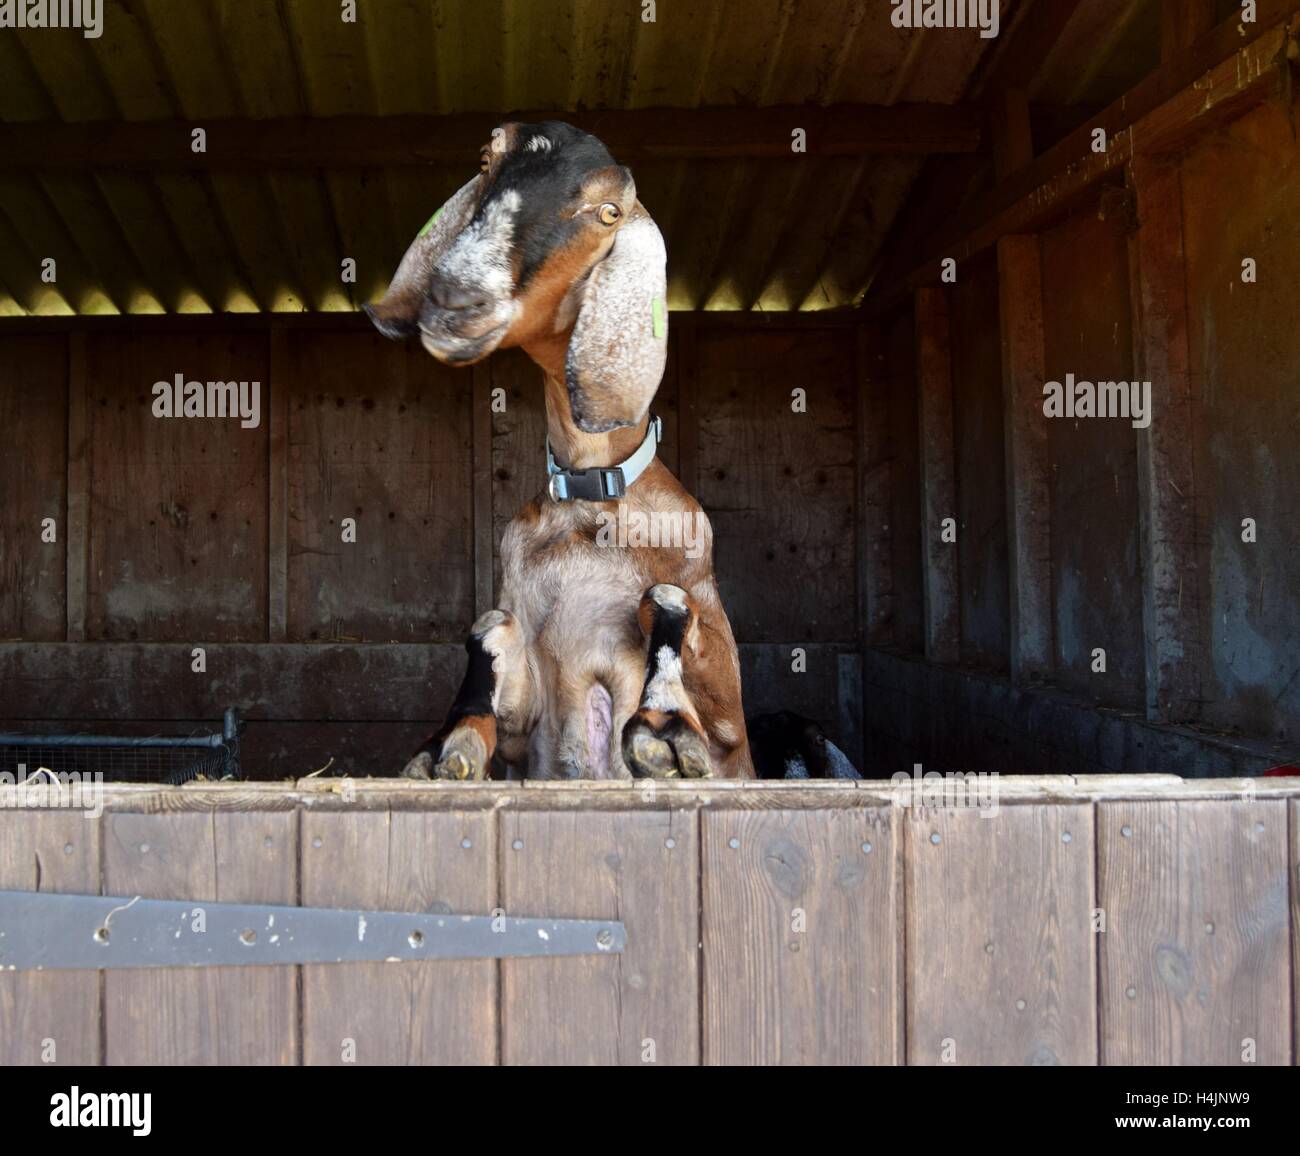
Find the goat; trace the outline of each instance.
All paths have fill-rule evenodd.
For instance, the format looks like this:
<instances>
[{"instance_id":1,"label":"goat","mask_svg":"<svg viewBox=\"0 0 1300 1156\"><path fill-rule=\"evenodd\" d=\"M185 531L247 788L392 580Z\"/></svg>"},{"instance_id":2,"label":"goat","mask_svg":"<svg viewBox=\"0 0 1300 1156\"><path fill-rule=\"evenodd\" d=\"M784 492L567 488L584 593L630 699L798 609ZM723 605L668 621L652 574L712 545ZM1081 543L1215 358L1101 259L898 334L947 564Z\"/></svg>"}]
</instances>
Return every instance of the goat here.
<instances>
[{"instance_id":1,"label":"goat","mask_svg":"<svg viewBox=\"0 0 1300 1156\"><path fill-rule=\"evenodd\" d=\"M467 366L502 348L521 347L544 372L549 485L508 526L501 545L503 581L499 606L475 621L467 641L468 667L446 722L417 752L402 772L409 777L460 780L485 779L495 757L538 778L752 777L736 646L712 571L712 532L702 509L656 457L660 426L649 411L667 360L666 251L660 231L639 200L631 173L594 137L562 122L501 125L481 153L480 173L451 197L412 242L382 301L366 310L381 333L396 339L418 334L425 349L445 365ZM610 521L631 516L645 524L697 526L702 547L609 543Z\"/></svg>"},{"instance_id":2,"label":"goat","mask_svg":"<svg viewBox=\"0 0 1300 1156\"><path fill-rule=\"evenodd\" d=\"M861 775L840 748L829 739L816 721L788 711L782 711L753 717L747 720L747 732L757 776L762 779L860 779Z\"/></svg>"}]
</instances>

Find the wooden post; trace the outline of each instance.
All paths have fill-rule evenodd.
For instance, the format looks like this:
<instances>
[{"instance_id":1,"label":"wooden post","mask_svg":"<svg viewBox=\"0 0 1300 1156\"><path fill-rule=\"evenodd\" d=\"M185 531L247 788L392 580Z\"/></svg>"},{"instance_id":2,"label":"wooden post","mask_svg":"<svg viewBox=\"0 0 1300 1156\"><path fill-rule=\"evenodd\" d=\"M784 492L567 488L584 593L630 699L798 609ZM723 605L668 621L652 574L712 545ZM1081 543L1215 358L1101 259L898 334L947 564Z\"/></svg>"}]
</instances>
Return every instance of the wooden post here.
<instances>
[{"instance_id":1,"label":"wooden post","mask_svg":"<svg viewBox=\"0 0 1300 1156\"><path fill-rule=\"evenodd\" d=\"M944 519L956 520L952 378L948 305L943 289L925 287L916 293L915 318L917 345L917 366L922 529L923 599L926 658L935 662L955 662L959 656L960 642L957 549L956 541L942 541Z\"/></svg>"},{"instance_id":2,"label":"wooden post","mask_svg":"<svg viewBox=\"0 0 1300 1156\"><path fill-rule=\"evenodd\" d=\"M860 634L864 646L883 646L894 642L893 538L891 528L893 512L893 474L889 451L890 431L888 382L884 376L881 327L874 325L862 328L857 335L858 434L857 439L860 513L857 540L858 557Z\"/></svg>"},{"instance_id":3,"label":"wooden post","mask_svg":"<svg viewBox=\"0 0 1300 1156\"><path fill-rule=\"evenodd\" d=\"M288 495L288 396L291 386L290 358L287 333L281 326L272 326L269 336L269 372L270 378L268 427L268 641L282 642L287 640Z\"/></svg>"},{"instance_id":4,"label":"wooden post","mask_svg":"<svg viewBox=\"0 0 1300 1156\"><path fill-rule=\"evenodd\" d=\"M1012 679L1018 684L1043 678L1051 671L1053 634L1050 559L1050 506L1048 441L1042 391L1045 377L1040 242L1036 236L1009 236L998 241L999 306L1002 341L1004 424L1007 501L1007 528L1010 580L1010 663Z\"/></svg>"},{"instance_id":5,"label":"wooden post","mask_svg":"<svg viewBox=\"0 0 1300 1156\"><path fill-rule=\"evenodd\" d=\"M1193 721L1199 713L1201 637L1194 510L1193 438L1181 176L1174 160L1138 156L1127 171L1129 186L1136 196L1139 226L1129 242L1136 371L1141 380L1151 382L1152 408L1149 428L1136 430L1148 719L1169 722Z\"/></svg>"},{"instance_id":6,"label":"wooden post","mask_svg":"<svg viewBox=\"0 0 1300 1156\"><path fill-rule=\"evenodd\" d=\"M63 529L66 552L66 637L69 642L85 640L87 616L87 574L89 543L89 504L90 466L89 462L86 333L77 330L68 336L68 426L67 471L67 519Z\"/></svg>"}]
</instances>

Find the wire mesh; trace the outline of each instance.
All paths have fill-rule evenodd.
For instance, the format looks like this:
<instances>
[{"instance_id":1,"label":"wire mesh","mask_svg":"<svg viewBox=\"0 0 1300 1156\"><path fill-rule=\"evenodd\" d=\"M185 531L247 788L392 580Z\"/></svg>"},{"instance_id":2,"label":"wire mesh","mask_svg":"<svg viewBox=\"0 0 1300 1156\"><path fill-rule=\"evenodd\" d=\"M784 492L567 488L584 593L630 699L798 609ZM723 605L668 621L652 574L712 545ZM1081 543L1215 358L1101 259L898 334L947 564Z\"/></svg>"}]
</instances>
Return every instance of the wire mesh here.
<instances>
[{"instance_id":1,"label":"wire mesh","mask_svg":"<svg viewBox=\"0 0 1300 1156\"><path fill-rule=\"evenodd\" d=\"M238 716L231 710L222 733L181 736L130 737L78 734L0 734L0 773L22 782L43 769L57 775L100 776L103 782L136 783L178 785L199 779L216 780L241 777L239 759Z\"/></svg>"}]
</instances>

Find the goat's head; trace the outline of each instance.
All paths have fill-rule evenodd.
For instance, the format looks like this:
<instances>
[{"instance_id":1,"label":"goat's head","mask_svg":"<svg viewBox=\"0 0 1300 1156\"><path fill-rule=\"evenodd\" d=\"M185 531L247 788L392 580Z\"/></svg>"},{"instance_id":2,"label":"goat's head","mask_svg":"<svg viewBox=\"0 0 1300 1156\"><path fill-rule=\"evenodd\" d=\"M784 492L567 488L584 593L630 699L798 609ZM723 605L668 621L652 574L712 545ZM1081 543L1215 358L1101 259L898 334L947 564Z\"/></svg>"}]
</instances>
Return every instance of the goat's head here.
<instances>
[{"instance_id":1,"label":"goat's head","mask_svg":"<svg viewBox=\"0 0 1300 1156\"><path fill-rule=\"evenodd\" d=\"M384 335L401 338L418 332L425 349L444 364L467 365L505 347L544 348L565 340L564 373L574 424L589 433L637 424L645 415L663 372L666 356L666 253L660 232L637 199L631 172L615 163L601 141L561 121L536 124L509 123L496 129L481 155L480 172L437 212L409 248L382 302L366 310Z\"/></svg>"}]
</instances>

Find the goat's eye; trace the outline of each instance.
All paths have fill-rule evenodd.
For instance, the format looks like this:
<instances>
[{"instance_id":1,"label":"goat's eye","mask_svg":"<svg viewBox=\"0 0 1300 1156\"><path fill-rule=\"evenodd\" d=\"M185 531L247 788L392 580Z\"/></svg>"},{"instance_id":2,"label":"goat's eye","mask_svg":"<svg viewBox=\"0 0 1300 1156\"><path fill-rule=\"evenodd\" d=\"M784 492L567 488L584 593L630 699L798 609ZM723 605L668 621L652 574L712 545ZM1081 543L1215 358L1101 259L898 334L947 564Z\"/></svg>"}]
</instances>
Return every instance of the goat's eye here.
<instances>
[{"instance_id":1,"label":"goat's eye","mask_svg":"<svg viewBox=\"0 0 1300 1156\"><path fill-rule=\"evenodd\" d=\"M602 223L607 226L611 226L619 220L622 214L620 208L616 205L612 203L605 203L600 206L598 213L599 218Z\"/></svg>"},{"instance_id":2,"label":"goat's eye","mask_svg":"<svg viewBox=\"0 0 1300 1156\"><path fill-rule=\"evenodd\" d=\"M488 172L490 165L490 157L488 152L485 148L481 153L480 158L480 171L484 173Z\"/></svg>"}]
</instances>

